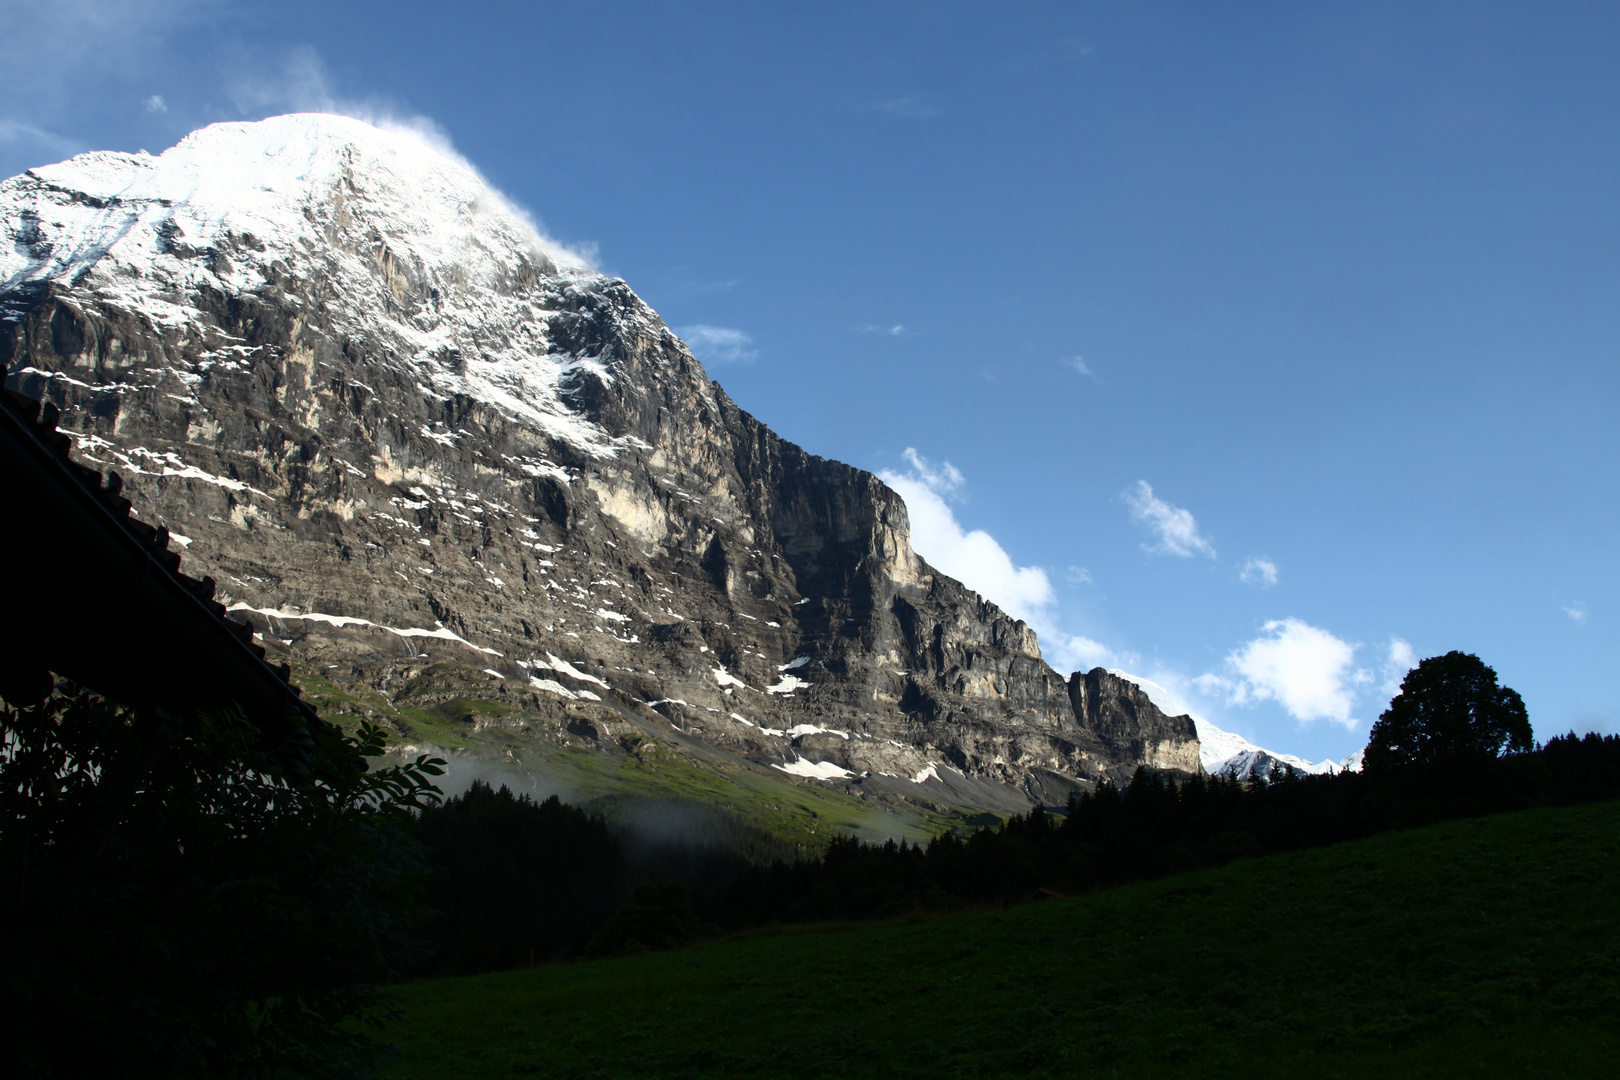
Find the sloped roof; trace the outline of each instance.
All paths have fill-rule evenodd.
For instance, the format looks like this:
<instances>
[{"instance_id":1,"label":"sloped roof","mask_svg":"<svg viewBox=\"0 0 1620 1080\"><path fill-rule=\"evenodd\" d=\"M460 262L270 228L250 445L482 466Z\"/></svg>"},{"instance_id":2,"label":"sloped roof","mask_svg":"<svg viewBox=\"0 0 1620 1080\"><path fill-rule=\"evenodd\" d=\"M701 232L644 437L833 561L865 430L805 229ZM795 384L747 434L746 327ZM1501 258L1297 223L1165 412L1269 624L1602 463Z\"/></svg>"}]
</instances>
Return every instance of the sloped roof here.
<instances>
[{"instance_id":1,"label":"sloped roof","mask_svg":"<svg viewBox=\"0 0 1620 1080\"><path fill-rule=\"evenodd\" d=\"M180 553L170 550L168 530L133 519L117 473L103 474L71 459L69 436L57 431L58 407L7 389L0 390L0 694L17 703L49 693L49 671L127 705L200 712L238 705L275 744L304 725L323 723L288 680L288 667L269 667L248 625L231 620L214 598L213 578L196 579L180 572Z\"/></svg>"}]
</instances>

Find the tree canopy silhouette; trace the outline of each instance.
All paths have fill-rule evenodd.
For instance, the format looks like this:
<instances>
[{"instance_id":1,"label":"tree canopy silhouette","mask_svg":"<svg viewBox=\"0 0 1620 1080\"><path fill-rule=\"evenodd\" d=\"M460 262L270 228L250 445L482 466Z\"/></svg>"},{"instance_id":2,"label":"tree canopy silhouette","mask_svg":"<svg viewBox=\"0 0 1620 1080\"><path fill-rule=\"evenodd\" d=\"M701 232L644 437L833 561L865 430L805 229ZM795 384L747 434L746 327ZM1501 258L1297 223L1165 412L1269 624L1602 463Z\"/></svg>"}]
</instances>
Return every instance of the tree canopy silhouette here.
<instances>
[{"instance_id":1,"label":"tree canopy silhouette","mask_svg":"<svg viewBox=\"0 0 1620 1080\"><path fill-rule=\"evenodd\" d=\"M1514 689L1499 686L1496 672L1474 655L1452 650L1443 656L1425 659L1404 678L1399 693L1372 727L1363 765L1371 773L1407 766L1435 766L1475 761L1533 749L1532 731L1522 699Z\"/></svg>"}]
</instances>

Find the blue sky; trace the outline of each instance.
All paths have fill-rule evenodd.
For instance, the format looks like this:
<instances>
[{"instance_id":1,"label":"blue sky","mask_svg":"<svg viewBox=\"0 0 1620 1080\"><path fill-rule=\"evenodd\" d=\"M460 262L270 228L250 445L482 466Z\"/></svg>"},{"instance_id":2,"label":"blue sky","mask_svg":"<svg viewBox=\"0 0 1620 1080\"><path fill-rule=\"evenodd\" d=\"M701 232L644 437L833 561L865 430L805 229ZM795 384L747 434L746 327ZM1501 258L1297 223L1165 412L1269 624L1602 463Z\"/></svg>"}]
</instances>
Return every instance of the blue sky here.
<instances>
[{"instance_id":1,"label":"blue sky","mask_svg":"<svg viewBox=\"0 0 1620 1080\"><path fill-rule=\"evenodd\" d=\"M1318 759L1358 749L1407 657L1475 651L1524 695L1540 737L1570 729L1618 731L1616 539L1620 518L1620 8L1602 4L1053 4L351 3L61 0L48 5L0 0L4 37L35 42L0 103L0 174L92 149L161 150L201 124L314 108L432 121L494 184L635 289L686 336L736 401L807 450L884 473L909 497L920 551L1035 623L1056 666L1115 665L1169 685L1201 714L1264 745Z\"/></svg>"}]
</instances>

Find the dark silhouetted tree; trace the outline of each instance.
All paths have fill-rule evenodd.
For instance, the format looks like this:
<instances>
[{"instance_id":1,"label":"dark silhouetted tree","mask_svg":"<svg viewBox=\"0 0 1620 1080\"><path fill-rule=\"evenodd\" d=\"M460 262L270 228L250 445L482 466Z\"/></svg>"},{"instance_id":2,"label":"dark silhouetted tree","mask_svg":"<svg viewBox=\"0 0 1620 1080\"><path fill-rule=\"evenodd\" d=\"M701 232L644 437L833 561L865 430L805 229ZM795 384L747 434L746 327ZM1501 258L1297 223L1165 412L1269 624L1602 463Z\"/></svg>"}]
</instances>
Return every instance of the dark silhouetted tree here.
<instances>
[{"instance_id":1,"label":"dark silhouetted tree","mask_svg":"<svg viewBox=\"0 0 1620 1080\"><path fill-rule=\"evenodd\" d=\"M1400 692L1372 728L1363 766L1371 775L1406 766L1434 766L1478 761L1533 748L1532 731L1522 699L1513 689L1499 686L1496 672L1474 655L1456 651L1424 660L1404 678Z\"/></svg>"},{"instance_id":2,"label":"dark silhouetted tree","mask_svg":"<svg viewBox=\"0 0 1620 1080\"><path fill-rule=\"evenodd\" d=\"M8 931L0 977L0 1044L13 1077L359 1077L379 1057L363 1026L390 1013L381 986L404 978L420 964L418 895L425 868L409 813L437 800L429 779L442 763L424 758L397 767L373 768L367 760L383 754L383 732L367 723L354 734L321 725L269 751L258 728L237 711L191 717L120 705L65 685L37 704L19 708L0 702L0 915Z\"/></svg>"}]
</instances>

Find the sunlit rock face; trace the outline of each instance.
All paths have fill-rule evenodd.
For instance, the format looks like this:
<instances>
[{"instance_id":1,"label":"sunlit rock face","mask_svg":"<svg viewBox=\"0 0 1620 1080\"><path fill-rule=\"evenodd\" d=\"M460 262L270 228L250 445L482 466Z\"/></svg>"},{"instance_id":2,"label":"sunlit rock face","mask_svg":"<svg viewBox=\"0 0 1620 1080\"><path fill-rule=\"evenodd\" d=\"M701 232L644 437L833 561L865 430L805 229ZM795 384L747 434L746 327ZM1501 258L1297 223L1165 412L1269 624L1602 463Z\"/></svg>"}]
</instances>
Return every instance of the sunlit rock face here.
<instances>
[{"instance_id":1,"label":"sunlit rock face","mask_svg":"<svg viewBox=\"0 0 1620 1080\"><path fill-rule=\"evenodd\" d=\"M195 571L213 573L222 594L304 678L308 694L327 709L386 720L414 740L507 754L570 747L613 755L633 738L670 738L736 767L766 766L826 783L973 803L1059 801L1073 785L1128 777L1138 765L1198 771L1196 732L1109 685L1106 672L1065 679L1044 663L1034 633L912 552L905 503L875 476L787 444L729 399L687 348L623 281L599 275L544 239L470 169L417 137L334 116L300 115L204 128L161 156L92 153L0 183L0 348L12 385L63 404L81 459L121 473L140 516L167 524Z\"/></svg>"}]
</instances>

